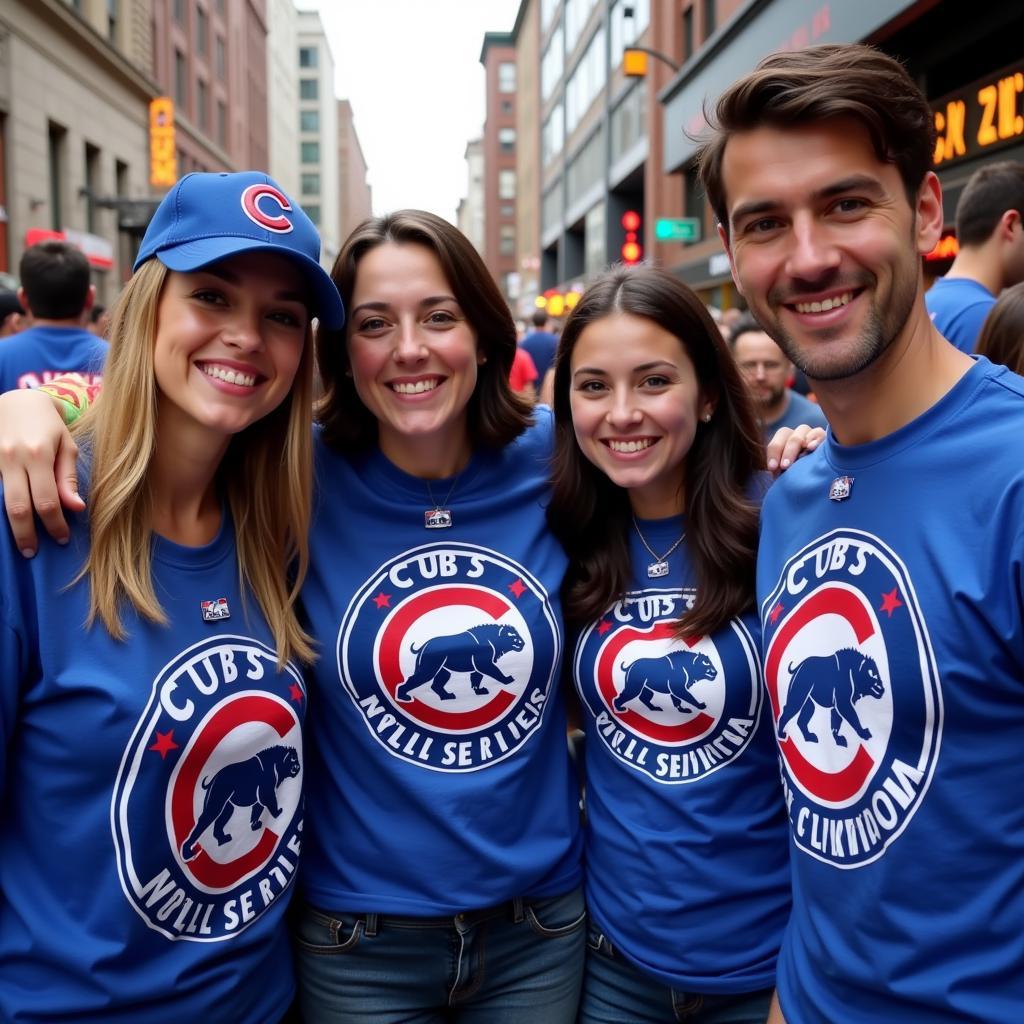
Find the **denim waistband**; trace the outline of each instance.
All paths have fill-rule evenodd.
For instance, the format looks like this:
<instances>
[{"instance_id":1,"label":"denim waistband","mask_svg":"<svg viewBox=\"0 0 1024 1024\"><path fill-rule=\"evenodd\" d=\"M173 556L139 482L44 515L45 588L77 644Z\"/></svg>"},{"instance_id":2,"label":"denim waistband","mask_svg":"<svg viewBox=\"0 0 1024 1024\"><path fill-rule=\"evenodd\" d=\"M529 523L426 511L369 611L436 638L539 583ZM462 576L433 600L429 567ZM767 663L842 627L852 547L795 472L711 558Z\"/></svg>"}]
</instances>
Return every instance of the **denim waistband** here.
<instances>
[{"instance_id":1,"label":"denim waistband","mask_svg":"<svg viewBox=\"0 0 1024 1024\"><path fill-rule=\"evenodd\" d=\"M329 923L340 917L352 917L364 923L364 934L368 937L375 937L381 929L389 927L406 928L470 927L483 921L499 917L507 917L515 923L521 923L525 918L525 911L532 901L519 896L493 906L460 912L452 915L436 916L412 916L374 913L370 912L337 912L333 914L320 908L307 904L307 911Z\"/></svg>"}]
</instances>

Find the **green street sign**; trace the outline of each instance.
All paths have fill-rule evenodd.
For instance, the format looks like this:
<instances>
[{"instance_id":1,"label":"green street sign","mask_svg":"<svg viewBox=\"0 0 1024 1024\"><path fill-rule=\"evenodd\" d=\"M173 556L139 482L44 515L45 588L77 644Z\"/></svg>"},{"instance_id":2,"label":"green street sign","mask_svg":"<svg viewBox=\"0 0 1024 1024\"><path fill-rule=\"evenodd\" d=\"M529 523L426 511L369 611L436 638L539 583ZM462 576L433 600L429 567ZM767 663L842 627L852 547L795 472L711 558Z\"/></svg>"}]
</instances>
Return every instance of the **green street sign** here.
<instances>
[{"instance_id":1,"label":"green street sign","mask_svg":"<svg viewBox=\"0 0 1024 1024\"><path fill-rule=\"evenodd\" d=\"M701 240L701 222L699 218L658 218L655 224L655 238L660 241L676 241L691 242Z\"/></svg>"}]
</instances>

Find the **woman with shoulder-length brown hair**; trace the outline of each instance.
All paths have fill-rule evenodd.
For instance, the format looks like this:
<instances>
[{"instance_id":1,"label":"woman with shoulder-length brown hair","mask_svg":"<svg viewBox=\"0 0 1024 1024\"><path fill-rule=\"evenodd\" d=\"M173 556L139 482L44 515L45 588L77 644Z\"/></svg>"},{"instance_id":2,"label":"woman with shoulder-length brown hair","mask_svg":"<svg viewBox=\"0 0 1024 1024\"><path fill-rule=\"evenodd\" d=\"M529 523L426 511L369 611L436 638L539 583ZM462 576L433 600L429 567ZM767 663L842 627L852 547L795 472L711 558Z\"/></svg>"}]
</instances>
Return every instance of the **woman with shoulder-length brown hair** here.
<instances>
[{"instance_id":1,"label":"woman with shoulder-length brown hair","mask_svg":"<svg viewBox=\"0 0 1024 1024\"><path fill-rule=\"evenodd\" d=\"M580 1021L674 1021L681 1006L691 1007L693 1020L765 1021L773 988L775 961L789 909L788 846L773 736L764 707L758 662L759 626L753 609L758 507L764 459L758 426L742 379L725 342L698 297L669 273L652 267L616 268L589 287L565 325L556 358L554 490L548 518L571 558L563 595L567 621L576 634L573 675L585 719L588 816L585 845L585 886L590 922Z\"/></svg>"},{"instance_id":2,"label":"woman with shoulder-length brown hair","mask_svg":"<svg viewBox=\"0 0 1024 1024\"><path fill-rule=\"evenodd\" d=\"M324 392L319 405L316 465L320 492L311 539L311 568L302 596L312 631L331 651L314 669L319 698L313 736L320 763L310 788L303 848L306 907L297 924L297 958L303 1014L308 1024L338 1021L472 1021L568 1024L574 1021L584 956L578 800L567 757L565 701L557 686L563 645L559 596L566 558L544 521L551 428L549 411L532 412L508 385L517 339L510 311L478 253L457 229L430 213L406 210L367 221L351 234L336 261L332 274L350 313L344 332L319 332L318 357Z\"/></svg>"}]
</instances>

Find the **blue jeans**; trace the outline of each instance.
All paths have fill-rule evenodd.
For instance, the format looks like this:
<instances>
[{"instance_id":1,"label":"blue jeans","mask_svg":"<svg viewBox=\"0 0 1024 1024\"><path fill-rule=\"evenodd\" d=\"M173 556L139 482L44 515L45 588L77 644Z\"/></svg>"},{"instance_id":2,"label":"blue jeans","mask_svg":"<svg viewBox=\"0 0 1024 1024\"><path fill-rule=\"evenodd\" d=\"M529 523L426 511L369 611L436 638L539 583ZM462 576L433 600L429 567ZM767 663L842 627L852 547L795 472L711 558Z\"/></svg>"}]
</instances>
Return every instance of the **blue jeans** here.
<instances>
[{"instance_id":1,"label":"blue jeans","mask_svg":"<svg viewBox=\"0 0 1024 1024\"><path fill-rule=\"evenodd\" d=\"M606 937L595 926L588 928L586 964L578 1024L674 1024L679 1021L688 1024L766 1024L773 988L753 992L730 994L705 994L678 991L643 973L616 953Z\"/></svg>"},{"instance_id":2,"label":"blue jeans","mask_svg":"<svg viewBox=\"0 0 1024 1024\"><path fill-rule=\"evenodd\" d=\"M559 897L541 900L514 900L500 906L438 919L350 913L331 913L306 906L297 922L295 941L299 994L304 1024L519 1024L574 1024L585 957L584 906L580 890Z\"/></svg>"}]
</instances>

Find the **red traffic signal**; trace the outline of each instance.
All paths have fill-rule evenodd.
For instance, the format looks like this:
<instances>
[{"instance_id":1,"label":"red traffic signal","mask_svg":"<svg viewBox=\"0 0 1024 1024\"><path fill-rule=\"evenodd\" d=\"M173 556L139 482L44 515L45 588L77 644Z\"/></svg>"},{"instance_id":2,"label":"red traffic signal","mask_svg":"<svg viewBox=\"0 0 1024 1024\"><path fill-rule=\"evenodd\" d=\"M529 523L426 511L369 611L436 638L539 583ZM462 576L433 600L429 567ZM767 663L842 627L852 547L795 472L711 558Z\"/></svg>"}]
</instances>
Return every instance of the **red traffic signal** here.
<instances>
[{"instance_id":1,"label":"red traffic signal","mask_svg":"<svg viewBox=\"0 0 1024 1024\"><path fill-rule=\"evenodd\" d=\"M624 241L620 250L621 261L626 265L634 265L642 259L642 249L639 243L639 234L642 222L640 213L634 210L628 210L622 214L620 222L625 232Z\"/></svg>"}]
</instances>

